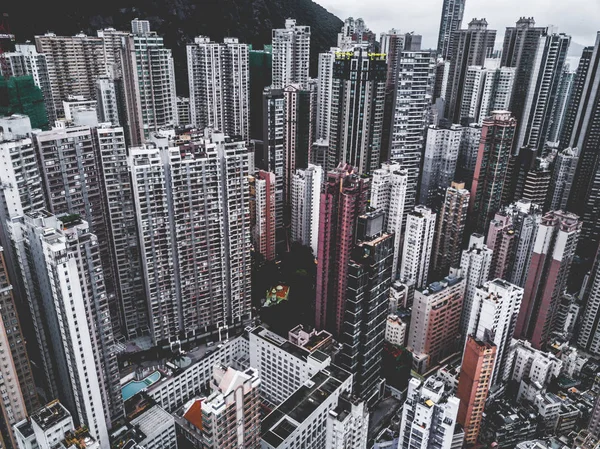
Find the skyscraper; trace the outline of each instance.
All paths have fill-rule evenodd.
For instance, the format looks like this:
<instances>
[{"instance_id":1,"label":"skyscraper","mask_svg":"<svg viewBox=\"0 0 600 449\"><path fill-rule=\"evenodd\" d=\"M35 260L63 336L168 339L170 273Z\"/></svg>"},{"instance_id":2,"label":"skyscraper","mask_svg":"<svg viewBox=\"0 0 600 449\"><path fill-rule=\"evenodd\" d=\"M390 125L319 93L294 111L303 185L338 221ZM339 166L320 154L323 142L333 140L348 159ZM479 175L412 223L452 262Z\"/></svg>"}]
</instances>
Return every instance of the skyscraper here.
<instances>
[{"instance_id":1,"label":"skyscraper","mask_svg":"<svg viewBox=\"0 0 600 449\"><path fill-rule=\"evenodd\" d=\"M2 413L0 419L0 436L3 446L16 449L16 442L13 435L12 426L26 417L30 411L36 410L39 406L36 388L33 379L30 362L27 352L24 338L11 283L9 279L2 248L0 246L0 307L2 324L0 334L0 348L3 352L4 358L0 371L2 375L0 382L1 387L4 393L0 402Z\"/></svg>"},{"instance_id":2,"label":"skyscraper","mask_svg":"<svg viewBox=\"0 0 600 449\"><path fill-rule=\"evenodd\" d=\"M58 397L67 409L71 410L77 422L88 425L91 435L104 445L108 444L108 429L112 421L123 417L123 405L120 393L119 375L106 292L99 258L97 237L89 231L88 224L75 214L58 217L42 210L26 214L23 223L12 228L32 316L36 323L36 330L39 347L47 349L42 351L43 365L49 396Z\"/></svg>"},{"instance_id":3,"label":"skyscraper","mask_svg":"<svg viewBox=\"0 0 600 449\"><path fill-rule=\"evenodd\" d=\"M18 44L15 46L16 52L5 53L5 59L7 60L8 76L14 77L28 75L32 76L37 87L41 89L43 96L46 111L49 123L54 123L56 117L54 114L54 106L46 57L43 53L38 53L34 44ZM7 76L3 72L3 68L0 68L0 74Z\"/></svg>"},{"instance_id":4,"label":"skyscraper","mask_svg":"<svg viewBox=\"0 0 600 449\"><path fill-rule=\"evenodd\" d=\"M446 189L445 199L440 209L432 255L432 272L435 278L441 278L449 273L450 268L460 266L461 253L464 241L468 207L470 194L468 190L464 189L464 183L452 182L451 186Z\"/></svg>"},{"instance_id":5,"label":"skyscraper","mask_svg":"<svg viewBox=\"0 0 600 449\"><path fill-rule=\"evenodd\" d=\"M539 39L539 43L534 54L535 62L531 68L531 77L529 81L529 86L526 92L520 118L516 116L518 125L518 132L515 143L515 151L519 151L524 146L529 146L542 150L550 137L552 114L556 104L559 100L557 96L570 43L571 37L564 34L552 34L544 33ZM514 99L517 103L522 100Z\"/></svg>"},{"instance_id":6,"label":"skyscraper","mask_svg":"<svg viewBox=\"0 0 600 449\"><path fill-rule=\"evenodd\" d=\"M556 155L549 189L546 201L545 210L566 210L577 167L579 159L579 153L578 149L566 148Z\"/></svg>"},{"instance_id":7,"label":"skyscraper","mask_svg":"<svg viewBox=\"0 0 600 449\"><path fill-rule=\"evenodd\" d=\"M394 254L392 264L392 280L396 278L400 261L400 254L403 238L402 226L405 220L404 213L404 205L408 180L408 174L406 170L401 170L399 164L387 163L383 163L381 167L373 172L370 203L371 207L385 211L385 229L387 233L394 234Z\"/></svg>"},{"instance_id":8,"label":"skyscraper","mask_svg":"<svg viewBox=\"0 0 600 449\"><path fill-rule=\"evenodd\" d=\"M557 309L566 284L582 225L577 215L560 211L554 211L544 215L538 230L534 246L531 262L527 276L523 300L518 318L515 334L519 338L529 339L535 349L543 349L546 345L552 331Z\"/></svg>"},{"instance_id":9,"label":"skyscraper","mask_svg":"<svg viewBox=\"0 0 600 449\"><path fill-rule=\"evenodd\" d=\"M263 95L263 165L264 169L275 174L276 184L275 200L276 202L276 225L278 229L283 229L284 213L284 192L285 150L285 97L282 89L265 88Z\"/></svg>"},{"instance_id":10,"label":"skyscraper","mask_svg":"<svg viewBox=\"0 0 600 449\"><path fill-rule=\"evenodd\" d=\"M253 49L251 45L249 47L249 68L250 90L250 139L262 139L262 104L263 102L262 97L264 88L270 86L272 81L272 45L264 45L262 49Z\"/></svg>"},{"instance_id":11,"label":"skyscraper","mask_svg":"<svg viewBox=\"0 0 600 449\"><path fill-rule=\"evenodd\" d=\"M416 290L412 310L410 328L407 346L413 354L413 368L422 375L443 359L458 349L460 316L463 305L463 301L465 290L465 279L450 274L439 282L434 282L425 288Z\"/></svg>"},{"instance_id":12,"label":"skyscraper","mask_svg":"<svg viewBox=\"0 0 600 449\"><path fill-rule=\"evenodd\" d=\"M465 0L444 0L443 2L438 41L437 48L438 54L442 59L446 60L452 57L453 53L453 42L454 32L460 29L463 19L465 4Z\"/></svg>"},{"instance_id":13,"label":"skyscraper","mask_svg":"<svg viewBox=\"0 0 600 449\"><path fill-rule=\"evenodd\" d=\"M460 401L457 418L458 423L465 429L465 445L470 446L476 445L483 418L483 411L491 383L492 371L496 354L495 344L469 336L465 348L459 378L457 390L457 396Z\"/></svg>"},{"instance_id":14,"label":"skyscraper","mask_svg":"<svg viewBox=\"0 0 600 449\"><path fill-rule=\"evenodd\" d=\"M137 85L135 86L138 91L141 108L141 121L144 138L148 138L150 134L164 127L171 127L177 124L177 108L175 86L174 63L170 49L165 48L163 38L150 30L148 21L139 21L137 19L132 22L133 37L135 64L137 71Z\"/></svg>"},{"instance_id":15,"label":"skyscraper","mask_svg":"<svg viewBox=\"0 0 600 449\"><path fill-rule=\"evenodd\" d=\"M250 190L250 218L252 229L252 238L255 252L261 254L268 262L275 259L275 174L260 169L254 176L250 176L249 180Z\"/></svg>"},{"instance_id":16,"label":"skyscraper","mask_svg":"<svg viewBox=\"0 0 600 449\"><path fill-rule=\"evenodd\" d=\"M331 113L332 94L333 82L333 69L336 57L336 53L340 49L333 47L330 51L319 54L318 65L318 88L316 112L315 127L315 140L329 140Z\"/></svg>"},{"instance_id":17,"label":"skyscraper","mask_svg":"<svg viewBox=\"0 0 600 449\"><path fill-rule=\"evenodd\" d=\"M89 99L95 98L96 90L95 82L98 77L106 73L106 68L104 56L104 43L102 38L80 34L73 36L57 36L51 32L41 36L36 36L35 41L37 52L44 54L46 59L54 110L48 114L52 117L63 117L63 101L67 99L69 95L79 95Z\"/></svg>"},{"instance_id":18,"label":"skyscraper","mask_svg":"<svg viewBox=\"0 0 600 449\"><path fill-rule=\"evenodd\" d=\"M569 203L569 210L581 216L584 223L582 231L582 238L596 242L600 241L600 222L598 218L598 212L600 205L600 178L599 159L597 149L600 145L600 98L598 94L600 87L600 72L597 68L600 61L600 33L598 33L595 45L592 53L589 57L589 66L578 105L571 105L578 110L573 123L572 131L568 145L579 150L579 162ZM592 253L595 245L588 245Z\"/></svg>"},{"instance_id":19,"label":"skyscraper","mask_svg":"<svg viewBox=\"0 0 600 449\"><path fill-rule=\"evenodd\" d=\"M297 25L295 19L286 19L284 29L272 29L272 89L282 89L291 84L303 84L307 82L309 77L310 47L311 31L309 26Z\"/></svg>"},{"instance_id":20,"label":"skyscraper","mask_svg":"<svg viewBox=\"0 0 600 449\"><path fill-rule=\"evenodd\" d=\"M465 280L465 290L463 306L460 318L460 327L461 341L464 343L469 335L475 334L477 328L478 312L478 306L476 306L476 289L490 278L490 269L492 262L493 251L485 245L483 240L483 236L479 234L473 234L470 238L468 248L463 250L460 262L460 274Z\"/></svg>"},{"instance_id":21,"label":"skyscraper","mask_svg":"<svg viewBox=\"0 0 600 449\"><path fill-rule=\"evenodd\" d=\"M600 353L600 325L599 321L600 315L600 257L598 252L588 280L583 291L583 303L586 305L583 311L582 318L577 337L577 345L584 350L596 355Z\"/></svg>"},{"instance_id":22,"label":"skyscraper","mask_svg":"<svg viewBox=\"0 0 600 449\"><path fill-rule=\"evenodd\" d=\"M343 332L339 338L343 346L338 361L339 365L354 375L354 392L372 405L380 397L383 342L385 331L385 319L387 315L388 295L392 277L393 236L384 232L384 212L379 210L358 217L357 230L357 243L349 263Z\"/></svg>"},{"instance_id":23,"label":"skyscraper","mask_svg":"<svg viewBox=\"0 0 600 449\"><path fill-rule=\"evenodd\" d=\"M385 99L386 63L384 56L369 53L359 47L353 51L337 54L333 69L332 97L329 141L328 170L334 169L340 162L352 165L360 174L369 174L379 166L383 125L383 115Z\"/></svg>"},{"instance_id":24,"label":"skyscraper","mask_svg":"<svg viewBox=\"0 0 600 449\"><path fill-rule=\"evenodd\" d=\"M486 232L489 223L504 202L506 204L510 188L510 174L509 169L512 159L513 142L516 126L516 121L508 111L497 111L484 121L472 186L469 210L471 228L480 232Z\"/></svg>"},{"instance_id":25,"label":"skyscraper","mask_svg":"<svg viewBox=\"0 0 600 449\"><path fill-rule=\"evenodd\" d=\"M424 204L438 212L443 203L446 190L456 178L456 167L458 159L463 130L460 125L452 125L449 127L438 127L431 124L427 129L427 140L424 153L423 169L422 173L419 200L419 204Z\"/></svg>"},{"instance_id":26,"label":"skyscraper","mask_svg":"<svg viewBox=\"0 0 600 449\"><path fill-rule=\"evenodd\" d=\"M127 149L125 141L125 132L123 127L108 125L102 125L92 130L97 161L102 174L99 187L103 193L103 211L107 225L110 259L115 271L114 287L122 334L130 338L146 333L148 325L147 305L142 273L142 266L132 186L127 164Z\"/></svg>"},{"instance_id":27,"label":"skyscraper","mask_svg":"<svg viewBox=\"0 0 600 449\"><path fill-rule=\"evenodd\" d=\"M62 122L57 122L57 126L51 130L33 134L48 210L51 214L79 214L89 225L90 229L98 238L105 286L110 297L112 317L117 324L118 317L116 310L114 295L115 289L115 267L110 246L107 218L103 209L105 192L103 186L101 169L92 129L88 126L67 126Z\"/></svg>"},{"instance_id":28,"label":"skyscraper","mask_svg":"<svg viewBox=\"0 0 600 449\"><path fill-rule=\"evenodd\" d=\"M187 58L191 111L191 123L200 129L211 128L222 132L230 136L238 136L248 141L250 137L249 122L249 49L248 44L241 44L237 38L227 37L223 43L212 42L208 37L200 36L194 39L194 44L187 44Z\"/></svg>"},{"instance_id":29,"label":"skyscraper","mask_svg":"<svg viewBox=\"0 0 600 449\"><path fill-rule=\"evenodd\" d=\"M370 180L357 174L351 166L341 164L337 169L328 173L321 194L317 264L317 269L315 319L317 329L327 329L335 335L341 335L344 317L348 278L348 265L356 239L356 221L358 217L366 212L367 202L369 194Z\"/></svg>"},{"instance_id":30,"label":"skyscraper","mask_svg":"<svg viewBox=\"0 0 600 449\"><path fill-rule=\"evenodd\" d=\"M391 131L389 160L400 165L400 169L406 169L409 175L404 211L405 216L412 211L417 203L419 175L421 169L425 140L424 130L429 123L434 81L435 54L431 51L406 51L401 54L398 71L399 75Z\"/></svg>"},{"instance_id":31,"label":"skyscraper","mask_svg":"<svg viewBox=\"0 0 600 449\"><path fill-rule=\"evenodd\" d=\"M132 172L134 196L142 256L144 280L148 297L148 309L151 334L154 343L178 337L179 332L192 332L209 326L215 331L222 332L225 326L240 326L250 315L250 252L251 244L248 177L250 166L250 154L244 142L235 140L215 132L179 148L170 146L167 138L162 138L152 146L131 149L129 165Z\"/></svg>"},{"instance_id":32,"label":"skyscraper","mask_svg":"<svg viewBox=\"0 0 600 449\"><path fill-rule=\"evenodd\" d=\"M460 400L446 391L443 381L435 377L431 377L424 381L413 377L409 382L407 395L407 399L403 406L400 427L400 437L397 449L450 449L453 445L453 440Z\"/></svg>"},{"instance_id":33,"label":"skyscraper","mask_svg":"<svg viewBox=\"0 0 600 449\"><path fill-rule=\"evenodd\" d=\"M292 177L291 208L291 238L293 242L299 242L306 246L310 246L315 257L318 253L319 222L320 212L320 203L321 187L323 180L323 171L321 166L309 164L308 168L304 169L298 169Z\"/></svg>"},{"instance_id":34,"label":"skyscraper","mask_svg":"<svg viewBox=\"0 0 600 449\"><path fill-rule=\"evenodd\" d=\"M493 111L500 110L509 110L510 103L514 86L515 72L515 67L500 67L500 59L486 58L483 66L474 65L467 68L467 72L465 78L465 85L461 102L461 108L460 117L463 124L477 123L481 126L484 119L488 117Z\"/></svg>"},{"instance_id":35,"label":"skyscraper","mask_svg":"<svg viewBox=\"0 0 600 449\"><path fill-rule=\"evenodd\" d=\"M492 342L496 348L496 356L491 373L490 385L496 385L502 382L502 376L509 361L510 346L512 341L523 295L523 289L502 279L495 279L484 283L476 288L471 314L475 319L473 328L468 330L478 339Z\"/></svg>"},{"instance_id":36,"label":"skyscraper","mask_svg":"<svg viewBox=\"0 0 600 449\"><path fill-rule=\"evenodd\" d=\"M450 64L446 94L445 98L446 102L445 116L452 123L460 123L461 104L465 85L465 80L469 66L484 66L485 62L485 58L489 56L493 48L496 35L496 30L487 30L488 22L484 19L473 19L469 24L467 29L461 29L453 32L451 39L452 43L452 53L449 53Z\"/></svg>"},{"instance_id":37,"label":"skyscraper","mask_svg":"<svg viewBox=\"0 0 600 449\"><path fill-rule=\"evenodd\" d=\"M416 206L413 212L409 213L407 217L403 249L402 260L400 268L400 280L403 282L411 282L418 288L423 288L427 285L427 281L429 273L431 256L434 240L436 216L430 209L424 206Z\"/></svg>"}]
</instances>

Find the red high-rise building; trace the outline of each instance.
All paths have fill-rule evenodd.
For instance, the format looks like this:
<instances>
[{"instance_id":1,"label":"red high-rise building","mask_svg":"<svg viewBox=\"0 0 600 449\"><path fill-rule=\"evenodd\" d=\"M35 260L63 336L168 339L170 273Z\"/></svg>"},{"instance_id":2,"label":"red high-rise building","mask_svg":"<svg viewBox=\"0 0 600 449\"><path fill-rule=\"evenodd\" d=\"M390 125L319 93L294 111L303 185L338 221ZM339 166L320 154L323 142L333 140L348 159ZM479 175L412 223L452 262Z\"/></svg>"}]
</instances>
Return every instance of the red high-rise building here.
<instances>
[{"instance_id":1,"label":"red high-rise building","mask_svg":"<svg viewBox=\"0 0 600 449\"><path fill-rule=\"evenodd\" d=\"M371 180L355 173L353 167L342 163L336 169L328 173L321 197L317 262L317 269L315 323L317 329L327 329L336 336L340 334L344 318L348 265L355 242L355 229L357 217L365 213Z\"/></svg>"},{"instance_id":2,"label":"red high-rise building","mask_svg":"<svg viewBox=\"0 0 600 449\"><path fill-rule=\"evenodd\" d=\"M464 352L457 391L457 396L460 400L457 421L463 426L465 434L464 441L466 447L474 446L477 442L482 420L485 403L487 398L491 380L497 348L493 343L480 341L471 335L467 341Z\"/></svg>"},{"instance_id":3,"label":"red high-rise building","mask_svg":"<svg viewBox=\"0 0 600 449\"><path fill-rule=\"evenodd\" d=\"M537 233L530 265L525 284L524 296L518 318L514 337L530 340L534 348L539 349L544 348L552 331L558 307L567 282L571 264L576 248L582 224L577 215L561 211L548 212L543 218Z\"/></svg>"}]
</instances>

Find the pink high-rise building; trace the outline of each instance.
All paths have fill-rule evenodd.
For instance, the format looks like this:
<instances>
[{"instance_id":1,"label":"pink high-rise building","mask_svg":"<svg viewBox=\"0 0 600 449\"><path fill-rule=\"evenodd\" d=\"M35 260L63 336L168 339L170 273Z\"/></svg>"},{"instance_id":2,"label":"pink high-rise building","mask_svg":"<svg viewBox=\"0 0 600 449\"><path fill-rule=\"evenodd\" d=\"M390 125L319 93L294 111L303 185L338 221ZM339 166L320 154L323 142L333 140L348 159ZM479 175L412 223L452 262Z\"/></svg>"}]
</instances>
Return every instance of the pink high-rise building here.
<instances>
[{"instance_id":1,"label":"pink high-rise building","mask_svg":"<svg viewBox=\"0 0 600 449\"><path fill-rule=\"evenodd\" d=\"M336 169L328 173L321 195L317 265L315 324L318 329L326 329L336 336L340 335L344 317L348 266L355 241L355 229L357 217L365 213L369 194L370 179L362 177L354 172L354 168L345 164L340 164Z\"/></svg>"},{"instance_id":2,"label":"pink high-rise building","mask_svg":"<svg viewBox=\"0 0 600 449\"><path fill-rule=\"evenodd\" d=\"M543 218L537 233L530 265L526 280L524 295L516 326L515 338L528 339L537 350L544 348L552 331L556 313L564 291L581 229L582 224L578 216L571 213L560 211L548 212Z\"/></svg>"},{"instance_id":3,"label":"pink high-rise building","mask_svg":"<svg viewBox=\"0 0 600 449\"><path fill-rule=\"evenodd\" d=\"M510 271L510 264L511 256L516 235L512 226L512 222L509 216L498 212L490 223L486 241L486 246L493 251L492 263L490 269L490 278L494 278L507 279Z\"/></svg>"}]
</instances>

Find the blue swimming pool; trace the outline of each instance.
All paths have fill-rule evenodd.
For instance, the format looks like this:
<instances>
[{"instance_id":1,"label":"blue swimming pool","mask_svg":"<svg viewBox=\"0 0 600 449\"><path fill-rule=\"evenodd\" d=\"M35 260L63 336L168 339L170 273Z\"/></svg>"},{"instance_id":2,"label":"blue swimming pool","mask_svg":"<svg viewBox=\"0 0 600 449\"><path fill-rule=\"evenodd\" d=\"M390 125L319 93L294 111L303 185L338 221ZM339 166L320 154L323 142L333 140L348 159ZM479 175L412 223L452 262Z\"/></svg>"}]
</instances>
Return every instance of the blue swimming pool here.
<instances>
[{"instance_id":1,"label":"blue swimming pool","mask_svg":"<svg viewBox=\"0 0 600 449\"><path fill-rule=\"evenodd\" d=\"M122 387L122 397L125 402L127 400L142 390L148 387L156 382L161 378L161 374L159 371L155 371L140 381L132 381L128 383Z\"/></svg>"}]
</instances>

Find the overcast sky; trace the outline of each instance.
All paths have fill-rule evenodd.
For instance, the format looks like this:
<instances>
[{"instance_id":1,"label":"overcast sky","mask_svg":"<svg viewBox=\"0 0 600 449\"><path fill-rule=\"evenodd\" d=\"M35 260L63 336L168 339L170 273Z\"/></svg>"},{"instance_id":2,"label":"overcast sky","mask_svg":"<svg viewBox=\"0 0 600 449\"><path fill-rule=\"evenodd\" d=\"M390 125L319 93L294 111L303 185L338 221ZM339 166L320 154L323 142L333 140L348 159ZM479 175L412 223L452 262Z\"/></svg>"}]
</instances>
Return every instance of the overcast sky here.
<instances>
[{"instance_id":1,"label":"overcast sky","mask_svg":"<svg viewBox=\"0 0 600 449\"><path fill-rule=\"evenodd\" d=\"M570 34L575 42L582 45L594 45L596 31L600 31L600 0L466 0L466 6L463 27L473 18L486 18L489 24L489 28L498 30L498 40L501 41L506 26L512 26L520 16L534 17L538 26L555 25L559 31ZM394 28L423 35L423 48L436 47L442 4L442 0L314 0L342 19L351 16L355 18L362 17L369 28L378 33Z\"/></svg>"}]
</instances>

